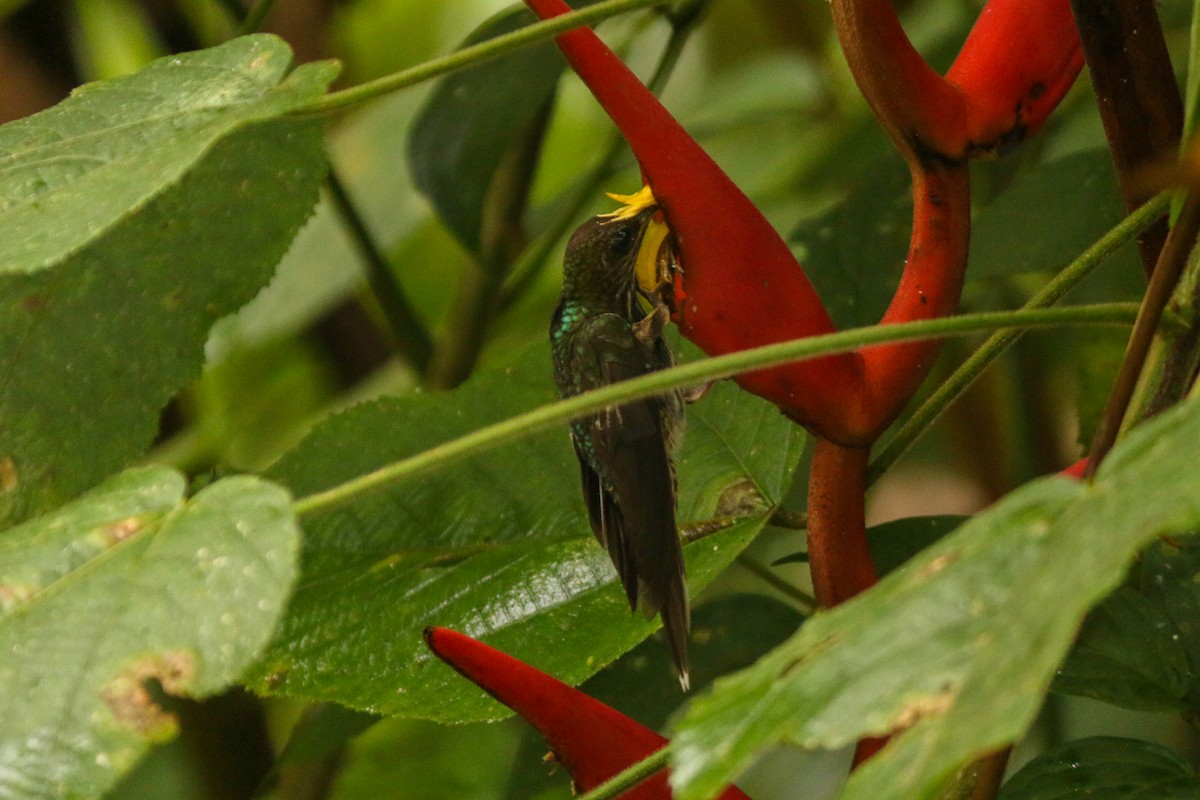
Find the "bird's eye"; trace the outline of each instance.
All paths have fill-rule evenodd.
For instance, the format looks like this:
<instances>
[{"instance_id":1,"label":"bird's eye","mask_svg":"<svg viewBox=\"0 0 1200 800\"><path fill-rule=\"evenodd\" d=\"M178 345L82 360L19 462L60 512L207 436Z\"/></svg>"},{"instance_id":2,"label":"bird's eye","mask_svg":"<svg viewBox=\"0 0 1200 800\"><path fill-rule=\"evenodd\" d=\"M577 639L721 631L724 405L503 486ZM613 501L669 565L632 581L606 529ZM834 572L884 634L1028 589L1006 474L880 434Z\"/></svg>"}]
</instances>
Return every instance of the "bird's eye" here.
<instances>
[{"instance_id":1,"label":"bird's eye","mask_svg":"<svg viewBox=\"0 0 1200 800\"><path fill-rule=\"evenodd\" d=\"M613 256L620 257L628 254L633 248L637 240L637 226L628 224L623 224L614 230L610 245L610 252Z\"/></svg>"}]
</instances>

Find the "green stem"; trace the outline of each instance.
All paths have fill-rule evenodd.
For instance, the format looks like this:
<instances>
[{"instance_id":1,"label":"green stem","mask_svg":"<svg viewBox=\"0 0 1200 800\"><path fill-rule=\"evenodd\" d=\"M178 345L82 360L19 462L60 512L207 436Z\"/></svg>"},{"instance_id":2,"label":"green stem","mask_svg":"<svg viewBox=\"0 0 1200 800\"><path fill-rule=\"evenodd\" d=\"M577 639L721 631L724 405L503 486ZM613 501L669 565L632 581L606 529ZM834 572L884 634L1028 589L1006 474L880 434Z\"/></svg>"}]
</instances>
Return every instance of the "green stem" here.
<instances>
[{"instance_id":1,"label":"green stem","mask_svg":"<svg viewBox=\"0 0 1200 800\"><path fill-rule=\"evenodd\" d=\"M799 605L803 607L806 613L811 613L817 609L817 603L816 598L801 590L775 573L771 568L747 556L743 553L736 558L736 563Z\"/></svg>"},{"instance_id":2,"label":"green stem","mask_svg":"<svg viewBox=\"0 0 1200 800\"><path fill-rule=\"evenodd\" d=\"M578 798L578 800L612 800L648 778L666 766L669 755L669 745L657 751L641 761L634 764L617 775Z\"/></svg>"},{"instance_id":3,"label":"green stem","mask_svg":"<svg viewBox=\"0 0 1200 800\"><path fill-rule=\"evenodd\" d=\"M297 114L328 114L346 109L438 76L506 54L529 44L551 38L557 34L627 12L656 5L666 4L667 0L605 0L589 7L533 24L512 33L496 37L462 49L446 56L428 61L414 67L318 98L296 110Z\"/></svg>"},{"instance_id":4,"label":"green stem","mask_svg":"<svg viewBox=\"0 0 1200 800\"><path fill-rule=\"evenodd\" d=\"M275 0L256 0L239 24L238 35L247 35L258 31L275 4Z\"/></svg>"},{"instance_id":5,"label":"green stem","mask_svg":"<svg viewBox=\"0 0 1200 800\"><path fill-rule=\"evenodd\" d=\"M981 313L914 322L854 329L811 338L783 342L681 365L549 404L475 431L325 490L296 500L293 509L300 516L342 505L361 495L438 466L443 466L468 456L555 427L611 406L762 368L852 350L871 345L968 334L1000 328L1048 327L1072 324L1130 324L1137 315L1136 304L1120 303L1061 308Z\"/></svg>"},{"instance_id":6,"label":"green stem","mask_svg":"<svg viewBox=\"0 0 1200 800\"><path fill-rule=\"evenodd\" d=\"M232 21L233 25L240 25L242 21L246 18L247 12L246 8L237 0L216 0L216 4L221 8Z\"/></svg>"},{"instance_id":7,"label":"green stem","mask_svg":"<svg viewBox=\"0 0 1200 800\"><path fill-rule=\"evenodd\" d=\"M430 335L397 280L388 261L380 249L339 176L335 167L331 166L326 181L333 207L341 219L366 268L368 284L394 335L397 347L418 375L423 375L428 371L433 349Z\"/></svg>"},{"instance_id":8,"label":"green stem","mask_svg":"<svg viewBox=\"0 0 1200 800\"><path fill-rule=\"evenodd\" d=\"M903 454L933 423L941 414L969 388L984 370L1023 334L1018 328L994 333L909 417L874 459L868 470L868 485L872 483L896 462ZM1164 192L1144 204L1124 219L1052 279L1045 286L1026 302L1022 309L1029 310L1049 307L1077 285L1114 251L1131 240L1143 229L1164 213L1170 200L1170 193Z\"/></svg>"}]
</instances>

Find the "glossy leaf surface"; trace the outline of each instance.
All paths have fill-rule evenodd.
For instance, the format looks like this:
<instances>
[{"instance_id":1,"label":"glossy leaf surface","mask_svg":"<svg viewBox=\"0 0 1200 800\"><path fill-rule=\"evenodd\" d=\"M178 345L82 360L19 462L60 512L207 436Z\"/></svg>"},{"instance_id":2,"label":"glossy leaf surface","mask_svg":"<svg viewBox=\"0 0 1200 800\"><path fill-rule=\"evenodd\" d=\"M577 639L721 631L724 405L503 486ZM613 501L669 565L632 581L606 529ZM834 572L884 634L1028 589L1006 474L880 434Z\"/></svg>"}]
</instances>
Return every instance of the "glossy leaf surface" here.
<instances>
[{"instance_id":1,"label":"glossy leaf surface","mask_svg":"<svg viewBox=\"0 0 1200 800\"><path fill-rule=\"evenodd\" d=\"M607 557L592 538L582 503L578 469L565 431L533 437L363 497L343 508L306 516L303 578L279 637L249 678L256 689L312 699L333 700L358 709L447 720L485 719L496 715L496 706L431 663L420 634L428 624L460 629L570 682L581 681L650 634L660 623L630 615ZM780 498L798 458L803 434L766 403L749 400L730 384L721 384L688 410L688 432L678 459L680 524L709 523L720 531L685 548L693 595L729 563L765 523L766 509ZM509 368L481 375L450 394L389 399L363 405L328 420L269 473L300 495L318 491L495 420L553 399L547 348L539 345ZM664 687L674 687L674 678L663 673Z\"/></svg>"},{"instance_id":2,"label":"glossy leaf surface","mask_svg":"<svg viewBox=\"0 0 1200 800\"><path fill-rule=\"evenodd\" d=\"M1066 743L1034 758L1005 783L999 795L999 800L1067 800L1084 797L1094 800L1182 800L1200 795L1200 781L1186 759L1174 751L1142 741L1109 737L1094 737Z\"/></svg>"},{"instance_id":3,"label":"glossy leaf surface","mask_svg":"<svg viewBox=\"0 0 1200 800\"><path fill-rule=\"evenodd\" d=\"M1089 614L1068 659L1056 677L1055 689L1064 693L1092 697L1115 705L1142 710L1194 712L1200 705L1200 689L1197 679L1200 655L1200 541L1193 538L1159 540L1146 550L1129 584L1120 588Z\"/></svg>"}]
</instances>

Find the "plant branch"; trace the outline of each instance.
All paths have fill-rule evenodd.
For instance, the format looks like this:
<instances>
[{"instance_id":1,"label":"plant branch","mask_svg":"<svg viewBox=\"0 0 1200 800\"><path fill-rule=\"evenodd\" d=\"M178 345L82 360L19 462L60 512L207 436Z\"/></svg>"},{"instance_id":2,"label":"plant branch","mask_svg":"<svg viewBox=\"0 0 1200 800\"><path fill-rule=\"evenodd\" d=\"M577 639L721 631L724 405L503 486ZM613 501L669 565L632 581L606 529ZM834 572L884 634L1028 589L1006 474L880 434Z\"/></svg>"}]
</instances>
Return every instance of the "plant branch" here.
<instances>
[{"instance_id":1,"label":"plant branch","mask_svg":"<svg viewBox=\"0 0 1200 800\"><path fill-rule=\"evenodd\" d=\"M392 331L399 351L419 375L424 375L428 370L432 353L432 343L428 331L400 286L386 257L378 246L337 172L335 167L331 166L326 181L333 207L343 223L365 266L368 284Z\"/></svg>"},{"instance_id":2,"label":"plant branch","mask_svg":"<svg viewBox=\"0 0 1200 800\"><path fill-rule=\"evenodd\" d=\"M1154 416L1187 396L1192 389L1200 366L1200 264L1194 250L1190 261L1164 314L1171 324L1163 324L1157 332L1156 341L1147 357L1147 363L1127 413L1132 425Z\"/></svg>"},{"instance_id":3,"label":"plant branch","mask_svg":"<svg viewBox=\"0 0 1200 800\"><path fill-rule=\"evenodd\" d=\"M1189 191L1175 225L1171 228L1154 269L1111 393L1088 453L1088 463L1083 476L1091 478L1117 439L1164 311L1179 280L1200 230L1200 194Z\"/></svg>"},{"instance_id":4,"label":"plant branch","mask_svg":"<svg viewBox=\"0 0 1200 800\"><path fill-rule=\"evenodd\" d=\"M1164 155L1175 155L1183 125L1183 109L1154 0L1071 0L1097 102L1126 208L1131 211L1149 199L1149 191L1138 175L1139 169ZM1147 227L1138 238L1139 249L1146 275L1153 269L1167 235L1166 215Z\"/></svg>"},{"instance_id":5,"label":"plant branch","mask_svg":"<svg viewBox=\"0 0 1200 800\"><path fill-rule=\"evenodd\" d=\"M803 512L798 512L787 509L781 506L775 509L768 521L769 525L782 528L800 530L807 528L807 514Z\"/></svg>"},{"instance_id":6,"label":"plant branch","mask_svg":"<svg viewBox=\"0 0 1200 800\"><path fill-rule=\"evenodd\" d=\"M816 610L817 606L816 598L801 590L779 576L769 567L747 556L743 553L736 558L736 563L805 609L806 614Z\"/></svg>"},{"instance_id":7,"label":"plant branch","mask_svg":"<svg viewBox=\"0 0 1200 800\"><path fill-rule=\"evenodd\" d=\"M669 745L629 767L607 781L579 797L578 800L612 800L648 778L660 770L666 767L669 756Z\"/></svg>"},{"instance_id":8,"label":"plant branch","mask_svg":"<svg viewBox=\"0 0 1200 800\"><path fill-rule=\"evenodd\" d=\"M328 94L301 107L292 113L307 115L322 115L344 110L450 72L495 58L530 44L548 39L565 31L595 23L607 18L638 9L665 4L668 0L604 0L594 5L548 20L535 23L517 31L487 40L405 70L346 89Z\"/></svg>"},{"instance_id":9,"label":"plant branch","mask_svg":"<svg viewBox=\"0 0 1200 800\"><path fill-rule=\"evenodd\" d=\"M1131 303L1118 303L1060 308L984 313L881 326L872 326L774 344L673 367L555 402L477 430L338 485L294 501L294 511L301 516L339 506L364 493L376 490L428 470L563 424L611 406L771 366L884 343L968 334L1000 328L1050 327L1073 324L1123 325L1132 323L1137 311Z\"/></svg>"},{"instance_id":10,"label":"plant branch","mask_svg":"<svg viewBox=\"0 0 1200 800\"><path fill-rule=\"evenodd\" d=\"M993 334L946 380L933 393L900 427L880 453L874 458L868 470L868 486L876 480L899 459L916 440L937 420L947 407L960 398L988 366L1024 334L1020 329L1009 329ZM1165 212L1171 196L1165 192L1147 202L1119 223L1053 278L1023 305L1023 310L1029 310L1050 307L1085 278L1106 258Z\"/></svg>"},{"instance_id":11,"label":"plant branch","mask_svg":"<svg viewBox=\"0 0 1200 800\"><path fill-rule=\"evenodd\" d=\"M831 608L866 590L878 581L867 545L864 502L869 447L846 447L820 437L815 437L809 482L807 535L809 560L815 598L820 608Z\"/></svg>"},{"instance_id":12,"label":"plant branch","mask_svg":"<svg viewBox=\"0 0 1200 800\"><path fill-rule=\"evenodd\" d=\"M247 18L247 9L237 0L215 0L216 3L232 21L234 25L239 25Z\"/></svg>"}]
</instances>

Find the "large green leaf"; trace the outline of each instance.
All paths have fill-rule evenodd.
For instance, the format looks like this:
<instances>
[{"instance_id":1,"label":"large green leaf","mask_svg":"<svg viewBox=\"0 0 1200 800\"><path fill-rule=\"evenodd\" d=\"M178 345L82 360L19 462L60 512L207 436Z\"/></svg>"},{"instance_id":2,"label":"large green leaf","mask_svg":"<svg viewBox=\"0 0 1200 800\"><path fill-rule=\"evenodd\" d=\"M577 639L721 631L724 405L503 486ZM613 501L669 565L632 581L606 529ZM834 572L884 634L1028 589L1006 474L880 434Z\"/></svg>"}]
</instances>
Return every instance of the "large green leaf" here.
<instances>
[{"instance_id":1,"label":"large green leaf","mask_svg":"<svg viewBox=\"0 0 1200 800\"><path fill-rule=\"evenodd\" d=\"M452 74L441 80L426 102L409 132L408 163L416 186L427 195L445 224L468 250L479 253L488 192L507 155L525 137L535 120L547 111L566 63L551 43L542 43ZM526 8L518 6L496 14L468 37L464 47L522 28L536 19Z\"/></svg>"},{"instance_id":2,"label":"large green leaf","mask_svg":"<svg viewBox=\"0 0 1200 800\"><path fill-rule=\"evenodd\" d=\"M630 615L607 557L591 536L580 494L578 470L565 431L541 435L357 499L351 506L306 515L302 579L281 633L249 678L254 688L385 713L458 720L493 717L503 711L426 652L421 631L430 624L460 629L568 681L579 682L650 634L660 623ZM780 499L799 456L802 433L770 406L723 383L689 409L689 429L679 461L680 519L685 523L708 521L738 511L747 515L685 549L693 595L736 556L765 523L765 509ZM548 351L544 345L530 350L513 368L477 377L453 393L392 399L359 406L322 424L270 472L298 495L313 493L490 422L553 399ZM675 681L664 671L664 691ZM758 498L748 512L745 500Z\"/></svg>"},{"instance_id":3,"label":"large green leaf","mask_svg":"<svg viewBox=\"0 0 1200 800\"><path fill-rule=\"evenodd\" d=\"M1004 784L998 800L1069 800L1085 797L1092 800L1182 800L1200 796L1200 781L1185 758L1171 750L1139 740L1105 737L1094 737L1066 743L1033 759Z\"/></svg>"},{"instance_id":4,"label":"large green leaf","mask_svg":"<svg viewBox=\"0 0 1200 800\"><path fill-rule=\"evenodd\" d=\"M1091 485L1057 477L1032 482L988 509L884 579L876 588L830 612L816 615L793 638L748 670L717 682L710 694L697 700L676 731L673 781L681 799L708 797L739 774L765 748L783 739L808 747L840 747L862 736L897 732L886 748L853 773L842 798L924 800L961 764L1017 739L1030 723L1087 609L1118 584L1135 553L1158 535L1176 533L1200 526L1200 478L1192 452L1200 430L1200 402L1190 402L1137 429L1116 447Z\"/></svg>"},{"instance_id":5,"label":"large green leaf","mask_svg":"<svg viewBox=\"0 0 1200 800\"><path fill-rule=\"evenodd\" d=\"M143 468L119 474L68 505L9 530L0 541L0 751L0 798L43 798L98 796L128 770L152 743L174 735L174 720L157 706L143 683L155 679L168 694L210 696L233 682L268 641L295 578L299 535L287 493L254 477L237 477L218 481L185 502L183 477L165 468Z\"/></svg>"},{"instance_id":6,"label":"large green leaf","mask_svg":"<svg viewBox=\"0 0 1200 800\"><path fill-rule=\"evenodd\" d=\"M283 116L322 91L335 72L329 64L305 65L288 75L290 52L278 38L256 35L210 50L160 60L130 77L84 86L58 106L0 129L0 323L0 522L17 520L60 503L124 465L153 439L161 406L201 367L205 337L213 321L244 303L261 288L313 206L324 169L319 121Z\"/></svg>"},{"instance_id":7,"label":"large green leaf","mask_svg":"<svg viewBox=\"0 0 1200 800\"><path fill-rule=\"evenodd\" d=\"M1184 540L1160 540L1145 553L1130 585L1121 587L1088 615L1069 657L1057 675L1054 688L1065 693L1091 697L1121 706L1143 710L1195 711L1200 705L1200 592L1196 577L1200 572L1200 542L1194 536Z\"/></svg>"}]
</instances>

